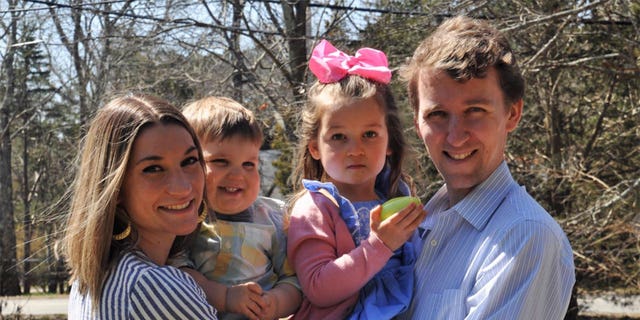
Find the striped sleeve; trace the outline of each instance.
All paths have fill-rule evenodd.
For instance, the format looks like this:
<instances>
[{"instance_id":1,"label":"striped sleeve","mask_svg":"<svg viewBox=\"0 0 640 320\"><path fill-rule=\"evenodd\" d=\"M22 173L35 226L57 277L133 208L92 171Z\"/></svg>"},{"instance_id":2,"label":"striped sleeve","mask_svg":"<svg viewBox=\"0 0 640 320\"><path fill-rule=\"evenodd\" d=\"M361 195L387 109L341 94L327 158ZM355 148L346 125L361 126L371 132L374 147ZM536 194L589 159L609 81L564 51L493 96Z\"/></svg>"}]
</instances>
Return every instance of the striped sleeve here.
<instances>
[{"instance_id":1,"label":"striped sleeve","mask_svg":"<svg viewBox=\"0 0 640 320\"><path fill-rule=\"evenodd\" d=\"M164 267L160 268L150 269L140 276L131 291L131 303L130 314L132 319L158 319L162 318L181 319L216 319L216 310L207 303L204 293L192 278L185 273L173 267Z\"/></svg>"},{"instance_id":2,"label":"striped sleeve","mask_svg":"<svg viewBox=\"0 0 640 320\"><path fill-rule=\"evenodd\" d=\"M467 298L470 312L467 316L471 319L498 319L502 318L521 319L561 319L566 311L567 306L565 297L569 296L571 291L573 282L566 280L573 278L573 266L572 261L567 261L562 257L565 256L563 243L549 226L540 222L528 221L516 225L505 233L499 242L486 259L484 265L479 271L472 295Z\"/></svg>"}]
</instances>

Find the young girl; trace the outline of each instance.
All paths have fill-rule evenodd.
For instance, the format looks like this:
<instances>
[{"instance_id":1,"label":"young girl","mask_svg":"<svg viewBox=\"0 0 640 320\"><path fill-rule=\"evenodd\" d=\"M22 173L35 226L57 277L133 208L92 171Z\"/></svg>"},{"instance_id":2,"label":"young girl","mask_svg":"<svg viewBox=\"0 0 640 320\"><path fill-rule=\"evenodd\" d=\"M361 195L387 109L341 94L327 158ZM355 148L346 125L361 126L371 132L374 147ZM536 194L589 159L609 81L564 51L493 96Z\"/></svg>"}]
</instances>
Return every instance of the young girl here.
<instances>
[{"instance_id":1,"label":"young girl","mask_svg":"<svg viewBox=\"0 0 640 320\"><path fill-rule=\"evenodd\" d=\"M401 312L409 305L413 284L412 265L415 259L412 247L406 242L426 215L420 205L412 204L385 220L380 222L380 204L391 198L412 193L403 179L401 167L405 146L402 129L393 97L388 86L391 76L384 53L370 48L362 48L353 57L339 51L326 41L322 41L313 51L309 67L319 80L309 90L307 108L303 111L297 165L294 175L299 189L292 202L287 251L304 293L303 303L294 318L299 319L390 318Z\"/></svg>"}]
</instances>

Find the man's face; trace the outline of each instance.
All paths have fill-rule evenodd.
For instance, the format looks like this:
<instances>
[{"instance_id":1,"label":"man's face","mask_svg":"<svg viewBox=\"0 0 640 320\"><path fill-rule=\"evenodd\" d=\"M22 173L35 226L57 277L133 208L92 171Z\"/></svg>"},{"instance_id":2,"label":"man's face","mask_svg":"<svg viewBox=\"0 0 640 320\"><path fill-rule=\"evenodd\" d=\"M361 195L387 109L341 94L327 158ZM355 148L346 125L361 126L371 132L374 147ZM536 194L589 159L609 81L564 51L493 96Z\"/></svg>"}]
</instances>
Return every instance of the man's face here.
<instances>
[{"instance_id":1,"label":"man's face","mask_svg":"<svg viewBox=\"0 0 640 320\"><path fill-rule=\"evenodd\" d=\"M504 96L500 88L495 69L491 68L485 78L474 78L463 83L455 81L444 72L430 69L422 71L419 76L418 89L419 105L414 124L418 133L422 139L433 162L447 184L450 200L450 205L454 205L491 174L503 160L508 133L515 129L520 119L522 108L522 100L505 107Z\"/></svg>"}]
</instances>

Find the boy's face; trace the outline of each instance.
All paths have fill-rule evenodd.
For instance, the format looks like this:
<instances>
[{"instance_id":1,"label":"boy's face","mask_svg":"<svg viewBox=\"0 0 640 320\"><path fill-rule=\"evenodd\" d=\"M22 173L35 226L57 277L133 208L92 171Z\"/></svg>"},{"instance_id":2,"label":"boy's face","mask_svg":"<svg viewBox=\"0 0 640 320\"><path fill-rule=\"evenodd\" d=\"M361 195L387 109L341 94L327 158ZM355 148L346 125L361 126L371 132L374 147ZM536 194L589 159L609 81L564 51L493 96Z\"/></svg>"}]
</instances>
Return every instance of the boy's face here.
<instances>
[{"instance_id":1,"label":"boy's face","mask_svg":"<svg viewBox=\"0 0 640 320\"><path fill-rule=\"evenodd\" d=\"M206 186L208 203L217 213L226 214L237 214L248 208L257 199L260 189L260 178L258 169L259 161L259 145L249 139L239 136L233 136L224 140L212 140L203 145L203 153L206 164Z\"/></svg>"}]
</instances>

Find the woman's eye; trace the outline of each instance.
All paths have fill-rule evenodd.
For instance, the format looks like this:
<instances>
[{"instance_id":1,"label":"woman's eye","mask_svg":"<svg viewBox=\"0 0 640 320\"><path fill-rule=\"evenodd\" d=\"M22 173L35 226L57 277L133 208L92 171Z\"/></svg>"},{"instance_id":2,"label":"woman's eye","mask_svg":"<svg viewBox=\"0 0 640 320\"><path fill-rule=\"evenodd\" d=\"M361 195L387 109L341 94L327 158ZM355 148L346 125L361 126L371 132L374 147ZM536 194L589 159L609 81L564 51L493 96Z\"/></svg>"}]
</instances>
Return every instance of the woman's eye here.
<instances>
[{"instance_id":1,"label":"woman's eye","mask_svg":"<svg viewBox=\"0 0 640 320\"><path fill-rule=\"evenodd\" d=\"M189 157L182 161L182 166L186 166L195 164L199 162L199 161L198 157Z\"/></svg>"},{"instance_id":2,"label":"woman's eye","mask_svg":"<svg viewBox=\"0 0 640 320\"><path fill-rule=\"evenodd\" d=\"M163 171L163 168L161 166L157 165L149 165L151 166L144 167L142 171L145 173L150 173L159 172Z\"/></svg>"},{"instance_id":3,"label":"woman's eye","mask_svg":"<svg viewBox=\"0 0 640 320\"><path fill-rule=\"evenodd\" d=\"M331 136L331 140L345 140L346 138L347 137L343 134L334 134Z\"/></svg>"}]
</instances>

